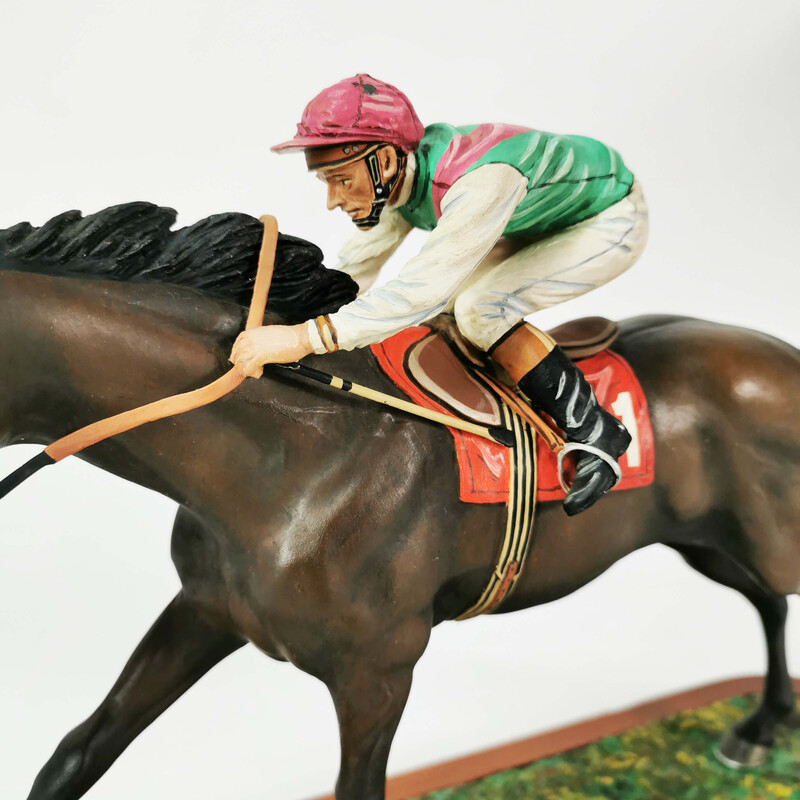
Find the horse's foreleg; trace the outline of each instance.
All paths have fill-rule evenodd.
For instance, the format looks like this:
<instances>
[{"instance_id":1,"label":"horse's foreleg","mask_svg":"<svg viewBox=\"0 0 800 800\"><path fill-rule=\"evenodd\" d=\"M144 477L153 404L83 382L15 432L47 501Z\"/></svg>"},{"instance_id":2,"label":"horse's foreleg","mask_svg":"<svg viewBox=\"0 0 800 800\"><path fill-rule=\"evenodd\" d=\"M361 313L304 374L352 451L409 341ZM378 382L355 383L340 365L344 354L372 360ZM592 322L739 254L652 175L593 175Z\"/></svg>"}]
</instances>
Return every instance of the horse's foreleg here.
<instances>
[{"instance_id":1,"label":"horse's foreleg","mask_svg":"<svg viewBox=\"0 0 800 800\"><path fill-rule=\"evenodd\" d=\"M66 736L36 778L28 800L78 800L99 779L136 736L217 663L244 644L242 639L213 628L200 618L195 608L179 593L156 621L132 655L116 683L98 709L83 723Z\"/></svg>"},{"instance_id":2,"label":"horse's foreleg","mask_svg":"<svg viewBox=\"0 0 800 800\"><path fill-rule=\"evenodd\" d=\"M386 768L392 741L406 704L411 686L413 669L427 642L431 625L416 620L385 639L384 644L370 648L360 647L357 653L336 661L333 674L326 681L332 694L340 729L341 751L340 771L336 787L336 800L383 800L385 793Z\"/></svg>"},{"instance_id":3,"label":"horse's foreleg","mask_svg":"<svg viewBox=\"0 0 800 800\"><path fill-rule=\"evenodd\" d=\"M775 594L730 558L716 551L700 548L681 548L677 548L688 564L712 580L739 591L754 605L760 616L766 637L768 660L768 667L761 704L753 714L730 729L718 745L717 754L723 762L740 767L753 767L762 765L773 742L777 725L792 718L795 705L795 695L786 660L785 633L788 605L786 598Z\"/></svg>"},{"instance_id":4,"label":"horse's foreleg","mask_svg":"<svg viewBox=\"0 0 800 800\"><path fill-rule=\"evenodd\" d=\"M385 793L386 767L392 742L410 692L412 668L403 667L388 671L378 670L366 664L353 670L352 674L344 678L345 684L332 692L339 722L341 746L341 765L336 787L336 800L383 800Z\"/></svg>"}]
</instances>

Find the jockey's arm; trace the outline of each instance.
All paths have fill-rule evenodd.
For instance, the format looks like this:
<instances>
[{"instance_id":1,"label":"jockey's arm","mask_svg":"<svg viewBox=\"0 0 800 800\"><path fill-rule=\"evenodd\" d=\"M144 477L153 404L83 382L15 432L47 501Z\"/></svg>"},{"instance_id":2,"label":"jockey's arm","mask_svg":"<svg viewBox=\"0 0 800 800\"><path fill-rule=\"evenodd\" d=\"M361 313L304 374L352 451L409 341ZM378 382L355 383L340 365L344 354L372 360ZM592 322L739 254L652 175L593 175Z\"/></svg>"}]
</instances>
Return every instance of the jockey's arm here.
<instances>
[{"instance_id":1,"label":"jockey's arm","mask_svg":"<svg viewBox=\"0 0 800 800\"><path fill-rule=\"evenodd\" d=\"M369 230L360 231L348 240L339 254L339 261L336 268L349 274L358 284L360 293L368 290L375 280L381 268L395 251L413 227L394 209L386 207L383 212L377 225Z\"/></svg>"},{"instance_id":2,"label":"jockey's arm","mask_svg":"<svg viewBox=\"0 0 800 800\"><path fill-rule=\"evenodd\" d=\"M324 353L329 351L322 339L322 332L341 349L347 350L379 342L407 327L422 323L444 310L461 286L502 235L516 207L526 195L528 181L517 169L505 164L485 164L458 179L445 194L441 202L442 215L418 255L404 265L397 276L382 286L370 289L328 317L330 325L321 331L314 319L299 325L270 325L241 333L235 342L230 358L242 376L260 377L265 363L285 363L299 360L310 353Z\"/></svg>"},{"instance_id":3,"label":"jockey's arm","mask_svg":"<svg viewBox=\"0 0 800 800\"><path fill-rule=\"evenodd\" d=\"M528 181L518 170L506 164L493 163L481 166L455 181L441 201L442 215L418 255L405 264L396 277L382 286L367 291L329 316L339 348L348 350L378 342L408 327L422 323L444 310L458 290L502 235L516 207L526 194ZM307 335L314 352L325 353L326 349L314 320L307 322Z\"/></svg>"}]
</instances>

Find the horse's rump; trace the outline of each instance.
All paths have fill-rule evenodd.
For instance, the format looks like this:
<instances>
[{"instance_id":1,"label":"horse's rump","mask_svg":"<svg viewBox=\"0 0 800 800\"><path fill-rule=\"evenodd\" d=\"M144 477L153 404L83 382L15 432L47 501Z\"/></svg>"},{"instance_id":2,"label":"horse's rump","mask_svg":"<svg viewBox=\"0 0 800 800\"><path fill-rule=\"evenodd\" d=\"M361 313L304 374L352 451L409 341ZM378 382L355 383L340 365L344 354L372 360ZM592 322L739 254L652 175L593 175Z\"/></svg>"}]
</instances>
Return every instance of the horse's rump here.
<instances>
[{"instance_id":1,"label":"horse's rump","mask_svg":"<svg viewBox=\"0 0 800 800\"><path fill-rule=\"evenodd\" d=\"M642 317L624 323L616 347L632 363L649 398L656 440L657 481L677 532L684 531L690 544L702 543L711 520L724 520L729 533L726 548L742 565L750 565L777 594L800 592L800 416L797 412L797 400L800 395L800 352L792 345L765 334L732 326L681 317Z\"/></svg>"}]
</instances>

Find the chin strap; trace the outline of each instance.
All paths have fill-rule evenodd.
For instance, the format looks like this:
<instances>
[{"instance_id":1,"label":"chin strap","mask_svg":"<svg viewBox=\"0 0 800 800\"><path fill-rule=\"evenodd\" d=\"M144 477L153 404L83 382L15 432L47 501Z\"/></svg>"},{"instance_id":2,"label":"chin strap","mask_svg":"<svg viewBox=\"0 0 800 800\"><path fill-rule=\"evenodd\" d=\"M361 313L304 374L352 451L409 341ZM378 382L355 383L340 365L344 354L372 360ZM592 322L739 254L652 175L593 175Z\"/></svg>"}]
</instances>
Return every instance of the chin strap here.
<instances>
[{"instance_id":1,"label":"chin strap","mask_svg":"<svg viewBox=\"0 0 800 800\"><path fill-rule=\"evenodd\" d=\"M354 221L358 229L369 229L377 225L381 214L392 192L404 171L406 160L406 155L399 150L395 150L398 159L396 172L383 184L381 180L381 175L377 152L371 152L366 156L365 161L372 183L374 197L369 216Z\"/></svg>"}]
</instances>

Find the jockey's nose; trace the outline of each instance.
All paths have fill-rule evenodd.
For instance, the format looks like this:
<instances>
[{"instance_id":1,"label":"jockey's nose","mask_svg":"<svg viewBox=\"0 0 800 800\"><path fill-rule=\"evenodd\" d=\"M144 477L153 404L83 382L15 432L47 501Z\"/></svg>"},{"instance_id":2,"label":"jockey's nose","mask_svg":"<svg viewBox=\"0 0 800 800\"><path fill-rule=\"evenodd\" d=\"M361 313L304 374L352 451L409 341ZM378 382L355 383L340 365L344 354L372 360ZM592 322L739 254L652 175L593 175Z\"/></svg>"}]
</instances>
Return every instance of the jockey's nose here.
<instances>
[{"instance_id":1,"label":"jockey's nose","mask_svg":"<svg viewBox=\"0 0 800 800\"><path fill-rule=\"evenodd\" d=\"M328 182L327 187L327 206L328 210L334 210L341 205L342 201L336 188L335 182Z\"/></svg>"}]
</instances>

